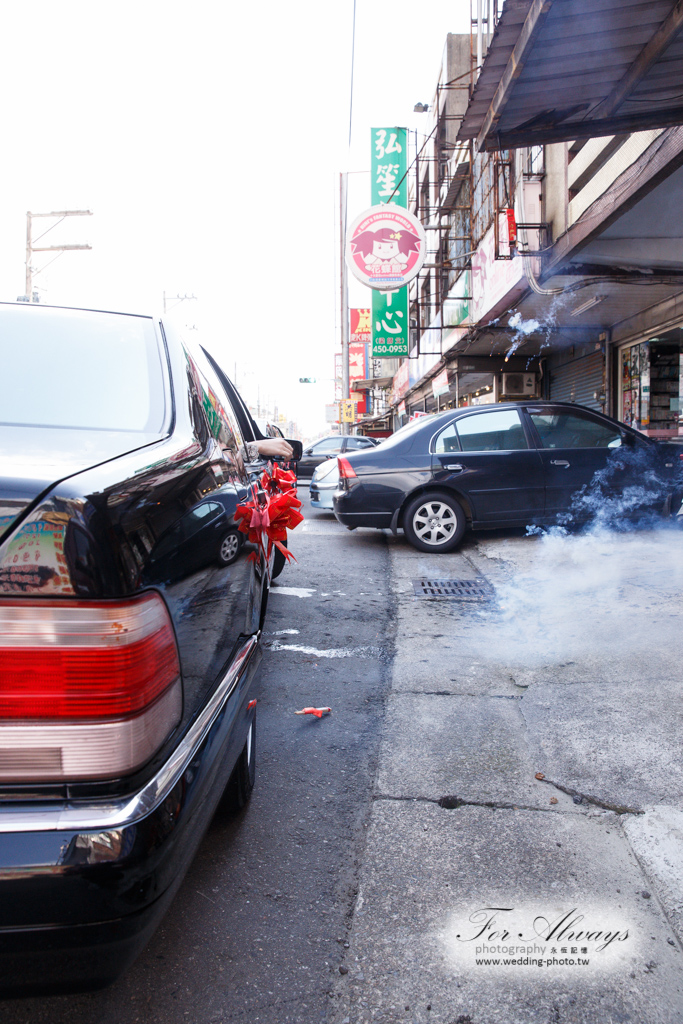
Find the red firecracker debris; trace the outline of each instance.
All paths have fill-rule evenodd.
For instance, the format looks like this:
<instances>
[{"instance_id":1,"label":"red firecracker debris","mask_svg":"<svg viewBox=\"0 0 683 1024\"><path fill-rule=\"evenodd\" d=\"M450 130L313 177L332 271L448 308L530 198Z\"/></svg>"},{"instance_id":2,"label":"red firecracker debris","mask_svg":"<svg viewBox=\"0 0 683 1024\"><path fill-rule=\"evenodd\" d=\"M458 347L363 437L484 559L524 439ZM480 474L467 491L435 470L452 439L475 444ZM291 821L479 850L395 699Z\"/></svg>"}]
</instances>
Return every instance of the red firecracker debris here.
<instances>
[{"instance_id":1,"label":"red firecracker debris","mask_svg":"<svg viewBox=\"0 0 683 1024\"><path fill-rule=\"evenodd\" d=\"M303 709L295 712L296 715L308 715L308 714L316 716L318 718L322 718L323 714L331 713L331 707L323 707L319 708L311 707L307 707Z\"/></svg>"}]
</instances>

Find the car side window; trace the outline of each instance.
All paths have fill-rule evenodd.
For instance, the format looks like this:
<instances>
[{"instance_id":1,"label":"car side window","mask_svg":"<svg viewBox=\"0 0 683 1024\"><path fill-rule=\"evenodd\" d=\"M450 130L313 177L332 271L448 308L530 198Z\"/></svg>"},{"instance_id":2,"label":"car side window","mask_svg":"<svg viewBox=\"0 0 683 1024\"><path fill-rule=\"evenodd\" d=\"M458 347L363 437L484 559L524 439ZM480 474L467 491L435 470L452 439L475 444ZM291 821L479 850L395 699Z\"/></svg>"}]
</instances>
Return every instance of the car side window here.
<instances>
[{"instance_id":1,"label":"car side window","mask_svg":"<svg viewBox=\"0 0 683 1024\"><path fill-rule=\"evenodd\" d=\"M201 352L190 352L186 344L186 356L190 369L211 434L223 448L231 449L236 456L240 447L245 445L238 422L223 388L214 371Z\"/></svg>"},{"instance_id":2,"label":"car side window","mask_svg":"<svg viewBox=\"0 0 683 1024\"><path fill-rule=\"evenodd\" d=\"M457 420L455 424L463 452L498 451L510 451L527 449L528 445L518 409L508 409L482 412Z\"/></svg>"},{"instance_id":3,"label":"car side window","mask_svg":"<svg viewBox=\"0 0 683 1024\"><path fill-rule=\"evenodd\" d=\"M319 454L337 452L341 452L342 442L342 438L326 438L312 446L312 450L315 455Z\"/></svg>"},{"instance_id":4,"label":"car side window","mask_svg":"<svg viewBox=\"0 0 683 1024\"><path fill-rule=\"evenodd\" d=\"M460 444L455 424L454 421L445 427L436 438L435 447L434 451L438 454L448 453L456 451L460 451Z\"/></svg>"},{"instance_id":5,"label":"car side window","mask_svg":"<svg viewBox=\"0 0 683 1024\"><path fill-rule=\"evenodd\" d=\"M356 450L369 447L372 447L372 442L362 437L347 437L347 450Z\"/></svg>"},{"instance_id":6,"label":"car side window","mask_svg":"<svg viewBox=\"0 0 683 1024\"><path fill-rule=\"evenodd\" d=\"M582 414L557 410L540 413L531 411L530 415L541 440L541 448L546 449L575 448L613 448L621 446L621 433L619 429L606 422Z\"/></svg>"}]
</instances>

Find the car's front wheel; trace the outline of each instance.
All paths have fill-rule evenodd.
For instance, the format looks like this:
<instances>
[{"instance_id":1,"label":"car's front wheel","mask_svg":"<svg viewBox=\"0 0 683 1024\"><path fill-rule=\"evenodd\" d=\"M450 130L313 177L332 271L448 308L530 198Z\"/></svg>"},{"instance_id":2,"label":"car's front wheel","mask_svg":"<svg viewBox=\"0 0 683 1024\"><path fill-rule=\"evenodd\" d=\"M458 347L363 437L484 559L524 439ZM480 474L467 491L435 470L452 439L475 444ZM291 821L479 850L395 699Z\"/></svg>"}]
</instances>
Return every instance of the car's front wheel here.
<instances>
[{"instance_id":1,"label":"car's front wheel","mask_svg":"<svg viewBox=\"0 0 683 1024\"><path fill-rule=\"evenodd\" d=\"M422 551L440 553L453 550L461 541L466 529L466 516L458 500L444 492L431 492L418 496L409 503L404 512L403 521L404 532L411 545Z\"/></svg>"}]
</instances>

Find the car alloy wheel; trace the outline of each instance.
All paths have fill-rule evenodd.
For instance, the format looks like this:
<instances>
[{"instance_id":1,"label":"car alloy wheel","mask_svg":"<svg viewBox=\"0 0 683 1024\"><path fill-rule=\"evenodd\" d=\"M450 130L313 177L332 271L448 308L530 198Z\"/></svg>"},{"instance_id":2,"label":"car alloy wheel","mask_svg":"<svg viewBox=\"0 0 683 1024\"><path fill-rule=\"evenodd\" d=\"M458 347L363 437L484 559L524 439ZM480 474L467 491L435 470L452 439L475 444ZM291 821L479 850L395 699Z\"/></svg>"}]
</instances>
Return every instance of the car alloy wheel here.
<instances>
[{"instance_id":1,"label":"car alloy wheel","mask_svg":"<svg viewBox=\"0 0 683 1024\"><path fill-rule=\"evenodd\" d=\"M409 504L404 514L404 531L409 542L419 550L438 552L450 551L459 543L466 529L466 519L462 508L456 499L442 492L434 492L420 495Z\"/></svg>"},{"instance_id":2,"label":"car alloy wheel","mask_svg":"<svg viewBox=\"0 0 683 1024\"><path fill-rule=\"evenodd\" d=\"M220 544L218 559L221 565L227 566L235 561L239 553L241 546L239 532L236 530L229 530L223 537Z\"/></svg>"}]
</instances>

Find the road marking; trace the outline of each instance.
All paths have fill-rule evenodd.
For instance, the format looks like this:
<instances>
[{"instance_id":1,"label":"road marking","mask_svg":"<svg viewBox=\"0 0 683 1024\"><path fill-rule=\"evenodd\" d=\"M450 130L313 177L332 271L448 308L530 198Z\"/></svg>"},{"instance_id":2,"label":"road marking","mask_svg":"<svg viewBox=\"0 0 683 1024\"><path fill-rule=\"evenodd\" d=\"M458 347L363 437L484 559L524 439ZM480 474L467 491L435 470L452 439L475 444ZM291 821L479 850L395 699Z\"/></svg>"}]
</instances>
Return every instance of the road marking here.
<instances>
[{"instance_id":1,"label":"road marking","mask_svg":"<svg viewBox=\"0 0 683 1024\"><path fill-rule=\"evenodd\" d=\"M379 657L382 652L380 647L367 646L350 649L331 649L323 650L310 646L294 644L285 644L277 641L267 642L263 645L274 651L291 651L315 656L321 658L374 657Z\"/></svg>"},{"instance_id":2,"label":"road marking","mask_svg":"<svg viewBox=\"0 0 683 1024\"><path fill-rule=\"evenodd\" d=\"M272 594L279 594L291 596L295 596L299 598L307 598L316 593L316 589L279 586L274 586L272 590Z\"/></svg>"}]
</instances>

